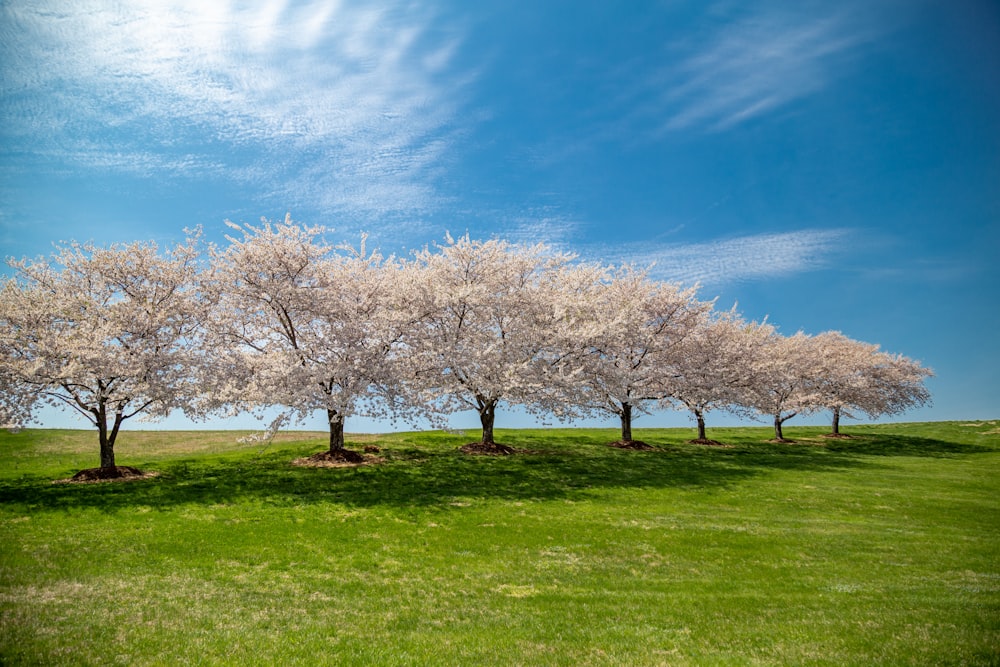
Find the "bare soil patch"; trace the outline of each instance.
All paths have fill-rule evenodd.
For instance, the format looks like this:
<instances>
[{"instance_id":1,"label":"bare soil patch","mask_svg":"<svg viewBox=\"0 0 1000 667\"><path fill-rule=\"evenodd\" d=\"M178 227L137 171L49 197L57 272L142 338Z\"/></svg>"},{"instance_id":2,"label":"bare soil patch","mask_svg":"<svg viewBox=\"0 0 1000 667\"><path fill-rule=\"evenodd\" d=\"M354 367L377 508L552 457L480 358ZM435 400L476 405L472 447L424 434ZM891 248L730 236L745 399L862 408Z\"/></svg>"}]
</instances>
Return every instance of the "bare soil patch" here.
<instances>
[{"instance_id":1,"label":"bare soil patch","mask_svg":"<svg viewBox=\"0 0 1000 667\"><path fill-rule=\"evenodd\" d=\"M836 439L854 439L854 436L848 434L838 433L829 433L822 436L823 438Z\"/></svg>"},{"instance_id":2,"label":"bare soil patch","mask_svg":"<svg viewBox=\"0 0 1000 667\"><path fill-rule=\"evenodd\" d=\"M608 443L608 446L620 449L644 451L654 450L656 448L646 442L635 440L619 440L614 442Z\"/></svg>"},{"instance_id":3,"label":"bare soil patch","mask_svg":"<svg viewBox=\"0 0 1000 667\"><path fill-rule=\"evenodd\" d=\"M688 441L688 444L695 444L707 446L727 448L731 446L715 440L709 439L694 439Z\"/></svg>"},{"instance_id":4,"label":"bare soil patch","mask_svg":"<svg viewBox=\"0 0 1000 667\"><path fill-rule=\"evenodd\" d=\"M514 454L517 450L509 446L497 443L472 442L465 445L459 448L461 452L473 455L504 456Z\"/></svg>"},{"instance_id":5,"label":"bare soil patch","mask_svg":"<svg viewBox=\"0 0 1000 667\"><path fill-rule=\"evenodd\" d=\"M384 462L383 458L369 454L361 454L353 450L343 449L332 453L328 450L305 457L293 460L292 465L304 467L322 467L326 468L341 467L352 467L375 464Z\"/></svg>"},{"instance_id":6,"label":"bare soil patch","mask_svg":"<svg viewBox=\"0 0 1000 667\"><path fill-rule=\"evenodd\" d=\"M52 483L74 483L78 484L112 482L117 481L121 482L148 479L158 476L159 472L145 472L130 466L116 466L108 468L93 468L81 470L70 478L61 480L56 480Z\"/></svg>"}]
</instances>

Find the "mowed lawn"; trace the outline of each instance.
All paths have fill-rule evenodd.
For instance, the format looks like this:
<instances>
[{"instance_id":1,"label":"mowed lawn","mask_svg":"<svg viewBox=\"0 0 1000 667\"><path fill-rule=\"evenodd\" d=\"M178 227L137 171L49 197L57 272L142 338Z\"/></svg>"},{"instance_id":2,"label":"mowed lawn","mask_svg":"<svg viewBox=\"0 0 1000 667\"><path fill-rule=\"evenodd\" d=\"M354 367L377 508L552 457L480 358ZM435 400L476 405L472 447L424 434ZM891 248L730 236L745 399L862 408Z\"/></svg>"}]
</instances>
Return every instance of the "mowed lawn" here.
<instances>
[{"instance_id":1,"label":"mowed lawn","mask_svg":"<svg viewBox=\"0 0 1000 667\"><path fill-rule=\"evenodd\" d=\"M768 428L709 429L727 448L685 444L692 429L638 429L634 436L656 446L655 451L625 451L606 446L617 431L570 429L497 431L497 440L522 450L511 457L468 456L456 450L476 434L416 433L348 437L349 446L378 445L383 462L361 468L301 468L289 462L325 448L324 433L285 433L268 445L239 444L233 432L123 432L117 462L160 473L152 479L96 484L52 484L98 462L96 435L85 431L32 430L0 436L0 664L509 665L685 665L689 664L1000 665L1000 421L983 422L847 426L855 440L824 440L824 428L787 428L796 445L770 444Z\"/></svg>"}]
</instances>

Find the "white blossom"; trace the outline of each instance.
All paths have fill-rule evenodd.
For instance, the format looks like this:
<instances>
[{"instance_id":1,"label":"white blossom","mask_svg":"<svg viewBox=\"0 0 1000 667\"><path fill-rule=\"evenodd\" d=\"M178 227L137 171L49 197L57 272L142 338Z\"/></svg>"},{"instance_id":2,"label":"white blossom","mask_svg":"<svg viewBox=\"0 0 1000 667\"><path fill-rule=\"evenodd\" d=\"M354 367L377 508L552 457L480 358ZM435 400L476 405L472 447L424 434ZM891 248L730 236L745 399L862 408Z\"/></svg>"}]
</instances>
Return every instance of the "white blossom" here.
<instances>
[{"instance_id":1,"label":"white blossom","mask_svg":"<svg viewBox=\"0 0 1000 667\"><path fill-rule=\"evenodd\" d=\"M343 450L344 420L354 415L384 417L401 404L395 400L395 365L406 323L395 303L401 290L398 262L367 249L364 237L359 247L332 246L322 239L323 227L302 227L287 217L281 224L231 225L243 237L228 237L228 248L211 248L211 272L206 281L212 300L208 354L214 358L215 377L210 379L212 407L256 410L279 405L300 418L322 410L330 423L330 453Z\"/></svg>"},{"instance_id":2,"label":"white blossom","mask_svg":"<svg viewBox=\"0 0 1000 667\"><path fill-rule=\"evenodd\" d=\"M671 356L669 395L662 405L680 405L687 409L696 420L698 431L696 442L711 442L706 435L706 413L717 410L745 411L745 394L759 373L753 361L763 343L775 333L773 327L765 322L747 322L734 310L715 311L705 316L692 332L681 341Z\"/></svg>"},{"instance_id":3,"label":"white blossom","mask_svg":"<svg viewBox=\"0 0 1000 667\"><path fill-rule=\"evenodd\" d=\"M553 396L547 389L553 377L552 340L555 323L560 314L551 301L551 277L569 265L570 257L550 251L545 245L517 246L501 240L473 241L467 235L456 240L449 235L444 244L417 252L412 266L416 272L409 294L411 312L419 317L419 326L409 336L412 363L411 396L446 413L466 409L476 410L483 428L482 445L494 448L493 429L496 409L501 402L530 406L544 405Z\"/></svg>"},{"instance_id":4,"label":"white blossom","mask_svg":"<svg viewBox=\"0 0 1000 667\"><path fill-rule=\"evenodd\" d=\"M3 284L0 300L0 380L3 391L3 421L26 422L38 400L77 411L98 429L102 468L115 468L114 443L123 421L138 415L153 418L164 416L177 407L195 410L190 400L196 392L192 370L197 363L192 344L198 333L201 305L194 288L198 256L196 235L162 255L154 243L118 244L105 248L75 243L61 245L50 259L10 261L17 274Z\"/></svg>"},{"instance_id":5,"label":"white blossom","mask_svg":"<svg viewBox=\"0 0 1000 667\"><path fill-rule=\"evenodd\" d=\"M644 273L627 266L616 270L605 270L604 275L587 290L586 316L583 323L577 323L569 330L568 347L574 342L583 347L584 354L578 359L583 371L584 404L589 411L609 413L621 419L622 442L630 442L632 421L636 413L649 411L653 405L669 398L675 374L676 356L681 353L681 343L700 326L711 308L711 303L696 301L694 288L684 289L676 285L652 280Z\"/></svg>"}]
</instances>

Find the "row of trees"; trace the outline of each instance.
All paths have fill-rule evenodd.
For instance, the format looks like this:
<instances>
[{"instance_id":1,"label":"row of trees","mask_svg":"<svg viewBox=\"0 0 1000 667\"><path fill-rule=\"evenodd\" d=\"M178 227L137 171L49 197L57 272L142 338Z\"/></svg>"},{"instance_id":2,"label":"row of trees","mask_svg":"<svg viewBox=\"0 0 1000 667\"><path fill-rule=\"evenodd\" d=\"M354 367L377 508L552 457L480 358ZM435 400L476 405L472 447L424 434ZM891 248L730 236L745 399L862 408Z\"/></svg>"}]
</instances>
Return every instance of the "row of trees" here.
<instances>
[{"instance_id":1,"label":"row of trees","mask_svg":"<svg viewBox=\"0 0 1000 667\"><path fill-rule=\"evenodd\" d=\"M481 450L506 451L492 436L497 409L503 403L566 419L604 414L620 420L622 445L632 444L631 422L637 414L668 406L689 410L698 425L698 441L706 443L705 418L713 409L773 418L776 439L782 439L782 425L794 415L830 409L836 435L840 416L895 414L929 400L923 381L931 373L914 361L833 332L784 336L767 322L747 322L735 310L719 311L692 290L652 279L640 269L582 263L546 247L452 238L400 260L366 248L328 245L320 227L303 227L286 218L281 224L235 225L227 245L203 247L198 234L163 253L152 242L102 247L74 243L60 247L51 259L10 261L17 274L3 283L0 305L0 416L5 423L27 423L39 401L69 407L86 417L99 431L102 468L115 469L114 442L123 421L139 414L154 419L178 408L195 417L281 407L288 418L325 412L330 426L328 457L357 457L344 448L344 421L354 415L437 421L456 410L476 410L482 424Z\"/></svg>"}]
</instances>

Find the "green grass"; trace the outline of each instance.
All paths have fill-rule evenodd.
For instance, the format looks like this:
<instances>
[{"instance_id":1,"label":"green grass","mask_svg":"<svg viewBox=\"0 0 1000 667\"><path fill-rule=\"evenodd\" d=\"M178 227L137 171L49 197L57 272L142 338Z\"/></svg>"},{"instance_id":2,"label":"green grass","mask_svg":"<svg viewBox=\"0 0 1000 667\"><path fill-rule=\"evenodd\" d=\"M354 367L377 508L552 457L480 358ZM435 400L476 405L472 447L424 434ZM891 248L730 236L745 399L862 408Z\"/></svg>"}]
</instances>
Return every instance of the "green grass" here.
<instances>
[{"instance_id":1,"label":"green grass","mask_svg":"<svg viewBox=\"0 0 1000 667\"><path fill-rule=\"evenodd\" d=\"M1000 665L1000 422L860 425L845 430L861 437L840 441L821 439L824 428L787 428L797 445L770 445L768 428L712 429L710 436L732 446L720 449L686 444L690 429L638 429L634 436L659 447L655 452L622 451L606 446L616 431L572 429L498 431L497 440L528 451L511 457L471 457L455 450L471 438L437 432L348 437L349 444L378 443L386 462L371 467L314 469L289 466L289 460L324 449L324 434L286 434L270 445L240 445L232 433L122 433L118 462L161 473L151 480L80 485L50 483L96 463L96 437L89 432L36 430L0 435L0 664L673 665L699 664Z\"/></svg>"}]
</instances>

